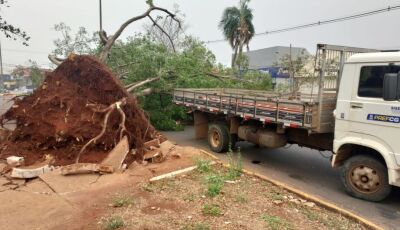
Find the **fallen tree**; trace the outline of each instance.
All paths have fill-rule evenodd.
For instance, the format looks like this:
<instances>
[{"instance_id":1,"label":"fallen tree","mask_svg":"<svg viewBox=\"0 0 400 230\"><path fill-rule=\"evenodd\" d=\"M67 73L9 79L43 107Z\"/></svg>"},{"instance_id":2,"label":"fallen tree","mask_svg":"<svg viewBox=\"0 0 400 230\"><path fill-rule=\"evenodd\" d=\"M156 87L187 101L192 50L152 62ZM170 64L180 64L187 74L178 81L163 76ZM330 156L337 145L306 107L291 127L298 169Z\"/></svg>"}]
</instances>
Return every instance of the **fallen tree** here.
<instances>
[{"instance_id":1,"label":"fallen tree","mask_svg":"<svg viewBox=\"0 0 400 230\"><path fill-rule=\"evenodd\" d=\"M14 106L0 118L1 125L10 120L16 120L17 126L3 146L0 156L5 157L17 154L24 157L28 165L40 160L46 154L54 155L56 164L63 165L80 161L90 163L99 163L118 142L126 135L129 141L129 147L136 149L136 158L141 160L143 143L154 138L156 134L154 129L137 103L136 99L129 93L107 67L92 56L78 56L72 55L52 72L48 73L42 85L31 95L21 98L16 98Z\"/></svg>"}]
</instances>

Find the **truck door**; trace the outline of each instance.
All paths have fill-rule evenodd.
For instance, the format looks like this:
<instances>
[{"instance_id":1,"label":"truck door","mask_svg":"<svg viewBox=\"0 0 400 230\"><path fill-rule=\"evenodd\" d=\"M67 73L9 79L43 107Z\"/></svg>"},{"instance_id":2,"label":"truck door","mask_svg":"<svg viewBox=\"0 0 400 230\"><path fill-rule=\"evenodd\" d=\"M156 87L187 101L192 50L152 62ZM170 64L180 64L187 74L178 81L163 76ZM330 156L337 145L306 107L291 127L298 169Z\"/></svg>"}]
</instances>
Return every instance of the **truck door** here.
<instances>
[{"instance_id":1,"label":"truck door","mask_svg":"<svg viewBox=\"0 0 400 230\"><path fill-rule=\"evenodd\" d=\"M399 139L400 131L400 101L387 101L383 100L383 80L386 73L399 73L400 69L400 65L387 64L383 63L381 64L359 64L359 68L357 68L356 75L354 79L354 86L350 103L349 114L348 113L350 131L362 138L366 138L385 144L392 152L396 154L397 164L400 164L400 143Z\"/></svg>"}]
</instances>

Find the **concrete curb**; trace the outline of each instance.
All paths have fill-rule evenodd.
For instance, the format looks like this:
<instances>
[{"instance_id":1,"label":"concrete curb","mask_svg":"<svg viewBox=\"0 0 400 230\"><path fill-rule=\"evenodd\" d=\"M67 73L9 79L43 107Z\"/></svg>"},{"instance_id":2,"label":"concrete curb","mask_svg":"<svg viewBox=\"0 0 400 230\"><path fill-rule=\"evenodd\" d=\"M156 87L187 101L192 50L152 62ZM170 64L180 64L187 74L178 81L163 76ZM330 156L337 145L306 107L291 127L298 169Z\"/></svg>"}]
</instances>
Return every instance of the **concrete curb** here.
<instances>
[{"instance_id":1,"label":"concrete curb","mask_svg":"<svg viewBox=\"0 0 400 230\"><path fill-rule=\"evenodd\" d=\"M303 198L318 204L323 207L347 217L356 221L368 228L376 230L383 230L385 229L350 211L344 209L338 206L327 201L321 199L292 187L286 184L267 177L263 175L244 169L242 170L245 174L254 176L271 183L288 191L294 193L299 196ZM219 158L208 152L204 150L199 150L204 154L222 163L223 167L229 167L229 164L223 164Z\"/></svg>"}]
</instances>

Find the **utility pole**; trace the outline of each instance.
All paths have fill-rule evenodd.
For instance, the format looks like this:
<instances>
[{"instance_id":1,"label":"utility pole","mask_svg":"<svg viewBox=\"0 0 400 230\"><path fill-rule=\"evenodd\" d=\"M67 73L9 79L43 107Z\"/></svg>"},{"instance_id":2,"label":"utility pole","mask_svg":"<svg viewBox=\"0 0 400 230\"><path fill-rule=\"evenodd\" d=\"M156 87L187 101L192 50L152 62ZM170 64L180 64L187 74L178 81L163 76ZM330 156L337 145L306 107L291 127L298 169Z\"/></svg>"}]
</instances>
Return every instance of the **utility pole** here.
<instances>
[{"instance_id":1,"label":"utility pole","mask_svg":"<svg viewBox=\"0 0 400 230\"><path fill-rule=\"evenodd\" d=\"M102 0L99 0L99 18L100 28L100 32L104 31L103 30L102 23Z\"/></svg>"},{"instance_id":2,"label":"utility pole","mask_svg":"<svg viewBox=\"0 0 400 230\"><path fill-rule=\"evenodd\" d=\"M290 85L292 92L293 95L294 93L294 71L292 59L292 44L290 44L289 56L290 68Z\"/></svg>"},{"instance_id":3,"label":"utility pole","mask_svg":"<svg viewBox=\"0 0 400 230\"><path fill-rule=\"evenodd\" d=\"M4 88L3 70L2 52L1 45L1 40L0 42L0 90L1 92Z\"/></svg>"}]
</instances>

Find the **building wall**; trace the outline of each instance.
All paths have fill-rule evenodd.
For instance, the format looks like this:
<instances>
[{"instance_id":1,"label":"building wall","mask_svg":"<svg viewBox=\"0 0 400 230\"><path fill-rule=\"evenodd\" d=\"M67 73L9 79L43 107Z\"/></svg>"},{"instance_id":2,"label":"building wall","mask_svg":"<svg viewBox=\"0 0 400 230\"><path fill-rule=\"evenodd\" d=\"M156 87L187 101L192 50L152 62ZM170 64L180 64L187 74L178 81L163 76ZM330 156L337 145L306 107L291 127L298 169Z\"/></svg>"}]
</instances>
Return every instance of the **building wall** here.
<instances>
[{"instance_id":1,"label":"building wall","mask_svg":"<svg viewBox=\"0 0 400 230\"><path fill-rule=\"evenodd\" d=\"M283 57L290 54L290 47L278 46L274 46L276 47L271 47L247 52L243 53L248 57L249 61L249 68L252 69L259 69L272 67L277 65L282 58ZM292 55L293 59L303 54L305 55L309 55L309 52L304 48L296 47L292 47L291 50Z\"/></svg>"}]
</instances>

